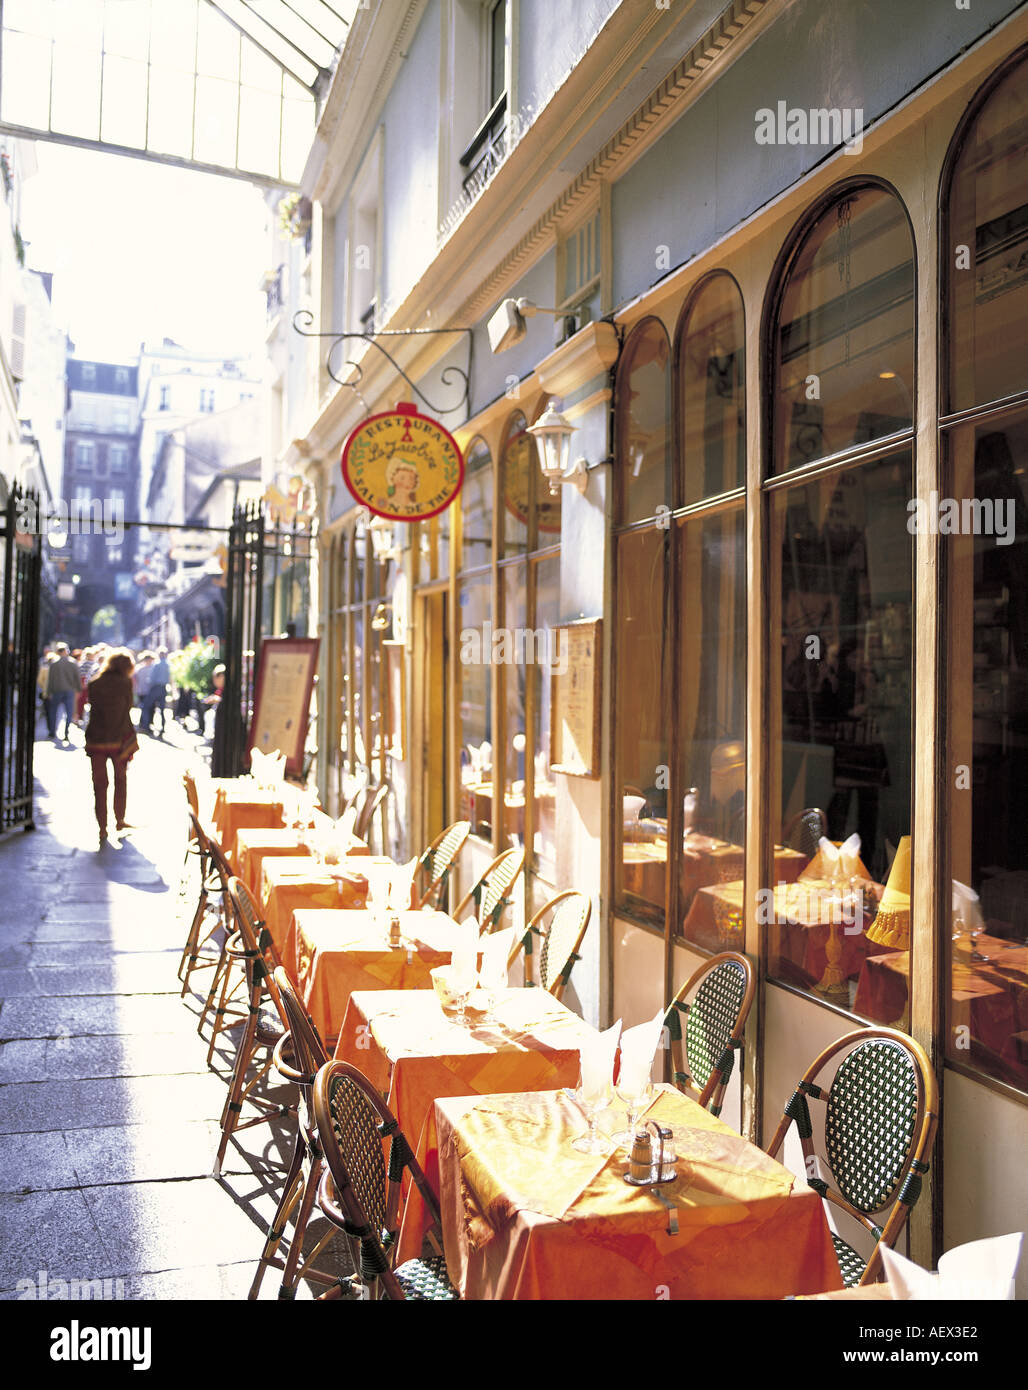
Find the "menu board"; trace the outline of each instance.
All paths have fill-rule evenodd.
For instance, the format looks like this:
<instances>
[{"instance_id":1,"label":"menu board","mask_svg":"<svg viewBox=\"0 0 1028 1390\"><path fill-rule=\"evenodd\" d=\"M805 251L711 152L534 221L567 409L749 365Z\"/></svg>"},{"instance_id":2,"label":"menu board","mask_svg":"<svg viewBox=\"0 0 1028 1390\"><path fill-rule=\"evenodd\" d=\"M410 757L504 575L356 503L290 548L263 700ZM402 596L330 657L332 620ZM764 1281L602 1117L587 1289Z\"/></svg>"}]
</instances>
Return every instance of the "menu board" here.
<instances>
[{"instance_id":1,"label":"menu board","mask_svg":"<svg viewBox=\"0 0 1028 1390\"><path fill-rule=\"evenodd\" d=\"M551 679L551 740L550 763L551 771L589 778L599 777L600 746L602 626L601 619L588 619L555 626L557 651L566 652L567 660L558 664L565 669L554 669Z\"/></svg>"},{"instance_id":2,"label":"menu board","mask_svg":"<svg viewBox=\"0 0 1028 1390\"><path fill-rule=\"evenodd\" d=\"M286 754L286 775L301 776L312 689L318 660L319 638L277 638L263 640L260 652L253 713L246 749L256 748L263 753L278 752Z\"/></svg>"}]
</instances>

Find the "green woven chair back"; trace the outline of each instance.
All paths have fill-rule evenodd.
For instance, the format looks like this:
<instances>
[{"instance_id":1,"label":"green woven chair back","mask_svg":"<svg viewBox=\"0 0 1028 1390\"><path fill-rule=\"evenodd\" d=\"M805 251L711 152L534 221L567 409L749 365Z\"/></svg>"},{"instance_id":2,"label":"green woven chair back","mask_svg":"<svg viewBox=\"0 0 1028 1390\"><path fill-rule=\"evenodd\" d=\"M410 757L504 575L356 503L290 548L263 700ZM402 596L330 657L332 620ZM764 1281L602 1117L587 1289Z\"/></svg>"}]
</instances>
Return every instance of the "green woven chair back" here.
<instances>
[{"instance_id":1,"label":"green woven chair back","mask_svg":"<svg viewBox=\"0 0 1028 1390\"><path fill-rule=\"evenodd\" d=\"M484 886L479 903L478 919L483 931L490 932L497 928L501 920L507 896L522 869L524 858L524 851L512 850L504 854L489 874Z\"/></svg>"},{"instance_id":2,"label":"green woven chair back","mask_svg":"<svg viewBox=\"0 0 1028 1390\"><path fill-rule=\"evenodd\" d=\"M329 1098L333 1134L352 1190L369 1224L375 1233L385 1232L387 1216L387 1176L378 1116L365 1096L348 1076L333 1076Z\"/></svg>"},{"instance_id":3,"label":"green woven chair back","mask_svg":"<svg viewBox=\"0 0 1028 1390\"><path fill-rule=\"evenodd\" d=\"M426 895L444 880L457 855L463 846L472 827L469 821L459 821L448 827L436 846L427 849L420 864L425 877L425 891Z\"/></svg>"},{"instance_id":4,"label":"green woven chair back","mask_svg":"<svg viewBox=\"0 0 1028 1390\"><path fill-rule=\"evenodd\" d=\"M722 1055L735 1026L746 990L746 975L741 965L733 961L724 961L709 971L702 981L689 1009L685 1031L685 1050L688 1067L697 1089L703 1089Z\"/></svg>"},{"instance_id":5,"label":"green woven chair back","mask_svg":"<svg viewBox=\"0 0 1028 1390\"><path fill-rule=\"evenodd\" d=\"M573 961L572 957L583 925L590 912L590 903L585 894L576 893L559 903L551 916L549 925L544 934L539 957L540 982L543 989L550 990L554 983L564 974L566 983Z\"/></svg>"},{"instance_id":6,"label":"green woven chair back","mask_svg":"<svg viewBox=\"0 0 1028 1390\"><path fill-rule=\"evenodd\" d=\"M918 1109L918 1080L913 1058L907 1051L886 1039L872 1039L854 1048L839 1066L831 1086L825 1114L825 1155L839 1191L855 1208L867 1214L881 1210L895 1194L910 1151Z\"/></svg>"}]
</instances>

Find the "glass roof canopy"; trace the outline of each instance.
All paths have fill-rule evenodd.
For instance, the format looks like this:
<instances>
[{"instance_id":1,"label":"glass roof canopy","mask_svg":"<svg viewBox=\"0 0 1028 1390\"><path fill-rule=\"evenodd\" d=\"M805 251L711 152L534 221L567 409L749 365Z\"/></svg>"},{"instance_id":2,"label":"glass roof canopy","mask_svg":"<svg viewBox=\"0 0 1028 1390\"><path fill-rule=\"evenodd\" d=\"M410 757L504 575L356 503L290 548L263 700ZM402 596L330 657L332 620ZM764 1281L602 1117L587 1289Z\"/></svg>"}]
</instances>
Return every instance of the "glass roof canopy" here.
<instances>
[{"instance_id":1,"label":"glass roof canopy","mask_svg":"<svg viewBox=\"0 0 1028 1390\"><path fill-rule=\"evenodd\" d=\"M317 109L359 0L0 0L0 129L14 135L130 154L276 185L296 185L313 138Z\"/></svg>"}]
</instances>

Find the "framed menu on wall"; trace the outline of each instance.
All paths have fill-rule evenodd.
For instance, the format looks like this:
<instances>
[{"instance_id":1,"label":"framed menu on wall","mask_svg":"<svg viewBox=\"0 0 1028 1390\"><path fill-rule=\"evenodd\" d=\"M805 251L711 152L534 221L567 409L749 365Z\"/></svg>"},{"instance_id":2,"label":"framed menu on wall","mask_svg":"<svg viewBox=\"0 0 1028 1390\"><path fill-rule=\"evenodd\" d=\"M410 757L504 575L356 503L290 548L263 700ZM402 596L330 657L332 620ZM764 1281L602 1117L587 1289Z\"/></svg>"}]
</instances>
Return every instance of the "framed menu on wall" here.
<instances>
[{"instance_id":1,"label":"framed menu on wall","mask_svg":"<svg viewBox=\"0 0 1028 1390\"><path fill-rule=\"evenodd\" d=\"M262 640L257 673L253 714L247 744L248 751L255 748L264 753L280 752L286 754L286 775L301 776L312 692L320 643L318 638L275 638Z\"/></svg>"},{"instance_id":2,"label":"framed menu on wall","mask_svg":"<svg viewBox=\"0 0 1028 1390\"><path fill-rule=\"evenodd\" d=\"M600 775L601 668L602 640L602 619L585 619L554 626L554 641L560 658L551 677L551 739L550 762L551 771L595 779Z\"/></svg>"}]
</instances>

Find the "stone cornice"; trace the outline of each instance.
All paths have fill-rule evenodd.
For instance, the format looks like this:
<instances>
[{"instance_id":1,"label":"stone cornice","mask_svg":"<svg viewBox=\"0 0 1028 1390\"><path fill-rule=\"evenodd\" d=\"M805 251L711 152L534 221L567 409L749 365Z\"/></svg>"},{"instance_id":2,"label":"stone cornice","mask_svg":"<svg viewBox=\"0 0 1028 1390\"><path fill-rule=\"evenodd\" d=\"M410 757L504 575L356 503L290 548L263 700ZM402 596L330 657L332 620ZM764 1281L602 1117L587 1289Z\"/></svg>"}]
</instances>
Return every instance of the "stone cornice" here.
<instances>
[{"instance_id":1,"label":"stone cornice","mask_svg":"<svg viewBox=\"0 0 1028 1390\"><path fill-rule=\"evenodd\" d=\"M601 320L586 325L535 367L535 374L543 390L556 396L565 397L577 389L606 374L617 360L619 349L617 333L612 324Z\"/></svg>"}]
</instances>

